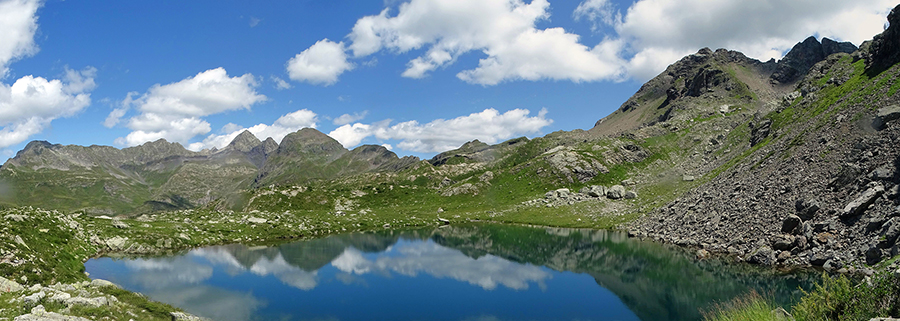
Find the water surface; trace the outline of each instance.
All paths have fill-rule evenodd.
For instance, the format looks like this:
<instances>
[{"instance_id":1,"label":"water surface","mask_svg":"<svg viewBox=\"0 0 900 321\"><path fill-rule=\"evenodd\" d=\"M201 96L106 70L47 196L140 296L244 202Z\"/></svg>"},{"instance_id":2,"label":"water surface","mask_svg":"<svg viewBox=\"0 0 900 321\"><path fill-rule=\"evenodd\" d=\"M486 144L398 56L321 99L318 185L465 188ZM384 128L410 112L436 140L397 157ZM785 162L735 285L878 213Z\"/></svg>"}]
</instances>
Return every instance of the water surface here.
<instances>
[{"instance_id":1,"label":"water surface","mask_svg":"<svg viewBox=\"0 0 900 321\"><path fill-rule=\"evenodd\" d=\"M235 245L208 247L169 257L123 259L101 258L84 263L91 277L106 279L192 313L218 320L639 320L701 320L701 310L753 290L774 298L786 305L799 295L799 285L807 289L814 278L806 274L775 274L709 260L697 262L680 251L653 243L636 241L619 232L572 229L533 228L491 225L474 225L421 230L350 234L267 247Z\"/></svg>"}]
</instances>

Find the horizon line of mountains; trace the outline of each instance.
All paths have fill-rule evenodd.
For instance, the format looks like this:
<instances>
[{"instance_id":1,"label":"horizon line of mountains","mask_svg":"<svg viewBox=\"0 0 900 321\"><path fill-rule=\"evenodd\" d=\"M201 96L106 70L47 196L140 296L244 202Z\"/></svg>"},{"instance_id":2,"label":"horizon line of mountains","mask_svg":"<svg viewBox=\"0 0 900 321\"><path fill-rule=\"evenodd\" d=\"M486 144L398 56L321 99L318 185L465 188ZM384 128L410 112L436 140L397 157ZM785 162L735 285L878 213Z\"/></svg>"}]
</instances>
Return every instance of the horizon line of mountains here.
<instances>
[{"instance_id":1,"label":"horizon line of mountains","mask_svg":"<svg viewBox=\"0 0 900 321\"><path fill-rule=\"evenodd\" d=\"M491 146L476 140L465 144L458 149L440 153L425 162L414 155L402 157L380 145L362 145L349 150L332 138L311 127L286 135L279 144L270 137L261 141L249 131L244 131L225 147L195 152L163 139L128 148L93 145L87 146L51 144L45 141L32 141L0 167L0 205L36 205L65 209L81 209L93 214L111 214L134 211L137 203L145 210L168 210L209 205L219 208L241 208L247 198L245 194L249 190L275 185L304 184L313 180L326 180L366 173L389 172L395 173L420 166L442 166L461 158L465 162L488 162L496 159L493 154L517 152L506 147L529 142L527 137L514 138ZM851 43L810 37L798 44L780 61L761 62L735 51L703 49L671 65L659 76L648 82L616 111L602 119L589 131L555 132L542 137L556 142L582 140L586 142L604 137L615 137L674 117L678 104L675 100L682 97L699 97L724 85L727 91L748 87L720 70L701 64L710 59L722 59L752 69L773 88L787 88L802 79L812 66L834 53L850 53L859 49ZM659 110L669 108L665 114L636 122L615 119L646 104L641 98L667 97ZM687 79L679 88L671 85L673 76Z\"/></svg>"}]
</instances>

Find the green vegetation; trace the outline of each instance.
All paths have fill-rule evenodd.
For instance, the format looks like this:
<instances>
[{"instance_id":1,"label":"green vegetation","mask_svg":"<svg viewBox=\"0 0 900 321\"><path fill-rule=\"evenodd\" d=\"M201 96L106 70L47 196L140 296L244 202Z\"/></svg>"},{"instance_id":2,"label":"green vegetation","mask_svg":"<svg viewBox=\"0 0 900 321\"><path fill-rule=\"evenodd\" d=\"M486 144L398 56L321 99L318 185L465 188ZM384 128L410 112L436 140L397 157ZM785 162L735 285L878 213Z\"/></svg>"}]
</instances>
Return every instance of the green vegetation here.
<instances>
[{"instance_id":1,"label":"green vegetation","mask_svg":"<svg viewBox=\"0 0 900 321\"><path fill-rule=\"evenodd\" d=\"M796 320L801 321L864 321L880 317L897 317L900 313L900 277L891 271L884 271L864 280L854 280L843 275L835 276L823 275L821 284L817 284L811 292L803 291L804 295L790 310ZM705 321L743 320L753 321L762 320L779 320L773 312L777 307L767 299L754 292L726 303L720 304L705 314Z\"/></svg>"},{"instance_id":2,"label":"green vegetation","mask_svg":"<svg viewBox=\"0 0 900 321\"><path fill-rule=\"evenodd\" d=\"M852 280L844 276L832 277L825 276L822 284L817 286L813 291L806 293L800 302L793 309L795 316L798 320L805 321L832 320L868 320L872 318L890 316L900 316L900 277L889 271L883 271L866 280Z\"/></svg>"},{"instance_id":3,"label":"green vegetation","mask_svg":"<svg viewBox=\"0 0 900 321\"><path fill-rule=\"evenodd\" d=\"M773 312L776 308L769 300L764 298L755 291L727 302L716 304L712 309L704 312L704 321L776 321L783 320L776 317Z\"/></svg>"}]
</instances>

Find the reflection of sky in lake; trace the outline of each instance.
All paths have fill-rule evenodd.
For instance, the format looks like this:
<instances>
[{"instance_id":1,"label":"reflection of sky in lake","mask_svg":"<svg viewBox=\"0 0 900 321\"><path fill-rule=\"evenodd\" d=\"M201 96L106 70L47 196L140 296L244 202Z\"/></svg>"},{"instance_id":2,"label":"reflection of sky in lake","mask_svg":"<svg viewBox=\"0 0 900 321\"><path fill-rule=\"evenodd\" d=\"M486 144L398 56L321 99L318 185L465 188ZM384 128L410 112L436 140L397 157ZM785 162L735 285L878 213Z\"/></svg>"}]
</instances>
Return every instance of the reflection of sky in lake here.
<instances>
[{"instance_id":1,"label":"reflection of sky in lake","mask_svg":"<svg viewBox=\"0 0 900 321\"><path fill-rule=\"evenodd\" d=\"M513 262L490 254L474 258L430 241L401 239L380 253L366 253L352 246L344 246L329 263L314 271L306 271L289 263L304 259L290 256L283 251L261 255L244 247L240 253L232 246L197 249L179 257L123 260L105 258L88 261L85 266L92 277L110 280L128 289L144 293L155 299L216 320L542 320L634 320L638 319L616 296L600 286L588 275L554 271L547 268Z\"/></svg>"}]
</instances>

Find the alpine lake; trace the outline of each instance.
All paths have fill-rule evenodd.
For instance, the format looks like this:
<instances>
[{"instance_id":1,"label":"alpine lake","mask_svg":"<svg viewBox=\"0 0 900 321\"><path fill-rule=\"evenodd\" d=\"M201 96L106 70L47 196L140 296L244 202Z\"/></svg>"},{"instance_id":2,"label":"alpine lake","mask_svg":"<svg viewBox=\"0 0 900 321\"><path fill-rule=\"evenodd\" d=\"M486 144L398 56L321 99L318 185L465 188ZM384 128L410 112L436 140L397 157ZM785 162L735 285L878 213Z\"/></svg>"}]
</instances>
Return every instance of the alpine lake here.
<instances>
[{"instance_id":1,"label":"alpine lake","mask_svg":"<svg viewBox=\"0 0 900 321\"><path fill-rule=\"evenodd\" d=\"M263 247L250 247L239 244L201 248L164 257L122 258L102 257L84 263L90 277L104 279L200 316L216 320L635 320L702 320L704 311L753 291L787 307L821 277L815 272L782 272L712 259L699 260L683 249L630 238L624 232L482 224L349 234Z\"/></svg>"}]
</instances>

